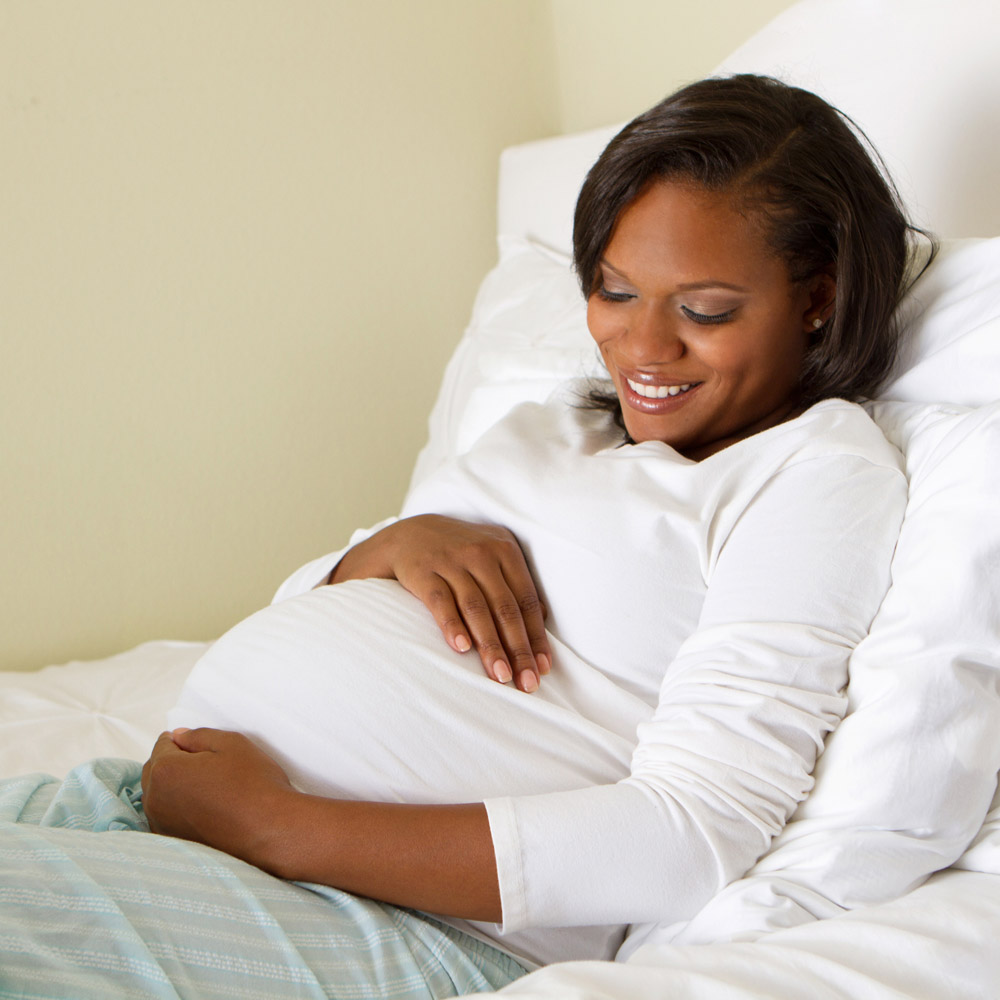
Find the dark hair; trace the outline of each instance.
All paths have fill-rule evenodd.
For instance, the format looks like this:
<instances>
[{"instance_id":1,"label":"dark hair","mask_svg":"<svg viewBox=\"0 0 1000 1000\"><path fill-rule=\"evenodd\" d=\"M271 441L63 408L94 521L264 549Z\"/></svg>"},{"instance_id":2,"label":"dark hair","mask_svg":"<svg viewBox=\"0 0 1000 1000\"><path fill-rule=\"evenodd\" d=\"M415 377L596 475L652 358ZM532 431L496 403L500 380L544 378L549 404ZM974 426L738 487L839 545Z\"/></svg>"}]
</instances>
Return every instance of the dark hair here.
<instances>
[{"instance_id":1,"label":"dark hair","mask_svg":"<svg viewBox=\"0 0 1000 1000\"><path fill-rule=\"evenodd\" d=\"M632 121L611 141L588 174L577 201L574 224L574 261L584 296L589 298L599 281L599 263L622 211L654 180L676 180L731 194L739 211L758 215L771 248L786 261L792 281L801 281L832 267L837 278L834 310L808 350L799 388L804 406L831 397L854 399L873 395L889 373L896 357L898 334L894 313L903 291L909 229L898 194L876 151L849 119L816 95L768 77L747 74L701 81L684 87ZM593 403L615 411L622 425L617 399L597 391Z\"/></svg>"}]
</instances>

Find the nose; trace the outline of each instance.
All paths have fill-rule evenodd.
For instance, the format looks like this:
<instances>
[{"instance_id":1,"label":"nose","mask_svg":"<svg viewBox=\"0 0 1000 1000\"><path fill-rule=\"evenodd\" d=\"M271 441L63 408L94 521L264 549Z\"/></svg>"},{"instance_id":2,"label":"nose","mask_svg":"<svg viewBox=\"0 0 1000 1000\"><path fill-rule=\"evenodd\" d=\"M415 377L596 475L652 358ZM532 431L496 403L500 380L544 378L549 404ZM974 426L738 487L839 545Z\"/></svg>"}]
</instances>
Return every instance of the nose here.
<instances>
[{"instance_id":1,"label":"nose","mask_svg":"<svg viewBox=\"0 0 1000 1000\"><path fill-rule=\"evenodd\" d=\"M679 319L667 314L666 310L653 303L648 303L633 313L622 337L622 346L632 363L639 367L675 362L684 355L686 349L679 327Z\"/></svg>"}]
</instances>

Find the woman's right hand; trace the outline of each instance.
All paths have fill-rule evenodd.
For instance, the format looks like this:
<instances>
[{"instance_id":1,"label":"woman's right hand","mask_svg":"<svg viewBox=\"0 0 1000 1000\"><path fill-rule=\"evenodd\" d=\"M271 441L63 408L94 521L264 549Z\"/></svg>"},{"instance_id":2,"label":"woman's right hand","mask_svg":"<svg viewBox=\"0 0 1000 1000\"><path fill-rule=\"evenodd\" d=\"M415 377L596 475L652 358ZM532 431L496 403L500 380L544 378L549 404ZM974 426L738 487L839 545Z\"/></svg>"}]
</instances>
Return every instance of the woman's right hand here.
<instances>
[{"instance_id":1,"label":"woman's right hand","mask_svg":"<svg viewBox=\"0 0 1000 1000\"><path fill-rule=\"evenodd\" d=\"M531 692L538 688L540 676L549 672L552 658L544 627L545 610L519 544L511 532L501 526L471 523L438 515L420 515L395 522L349 550L328 579L333 585L350 579L381 578L395 579L428 607L449 645L459 653L476 648L488 676L504 684L512 679L522 691Z\"/></svg>"}]
</instances>

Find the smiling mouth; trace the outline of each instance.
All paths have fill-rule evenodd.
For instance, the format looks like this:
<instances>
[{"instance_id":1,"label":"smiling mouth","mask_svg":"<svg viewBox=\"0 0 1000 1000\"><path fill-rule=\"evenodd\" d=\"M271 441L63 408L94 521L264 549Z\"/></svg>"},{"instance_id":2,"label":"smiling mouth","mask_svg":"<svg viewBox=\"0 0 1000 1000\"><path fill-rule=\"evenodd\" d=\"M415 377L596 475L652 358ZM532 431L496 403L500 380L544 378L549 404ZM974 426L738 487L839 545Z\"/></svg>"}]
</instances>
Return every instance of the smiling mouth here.
<instances>
[{"instance_id":1,"label":"smiling mouth","mask_svg":"<svg viewBox=\"0 0 1000 1000\"><path fill-rule=\"evenodd\" d=\"M689 391L701 383L690 383L675 385L649 385L636 382L630 379L626 378L627 383L632 391L643 397L653 399L659 399L676 396Z\"/></svg>"}]
</instances>

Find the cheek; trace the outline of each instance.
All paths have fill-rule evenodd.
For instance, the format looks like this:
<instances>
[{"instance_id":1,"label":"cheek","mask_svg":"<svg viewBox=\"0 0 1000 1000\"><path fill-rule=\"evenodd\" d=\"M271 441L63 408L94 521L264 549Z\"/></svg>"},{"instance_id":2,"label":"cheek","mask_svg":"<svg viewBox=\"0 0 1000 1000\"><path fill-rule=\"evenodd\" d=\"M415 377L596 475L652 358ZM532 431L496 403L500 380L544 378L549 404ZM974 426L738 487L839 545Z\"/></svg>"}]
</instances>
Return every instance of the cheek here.
<instances>
[{"instance_id":1,"label":"cheek","mask_svg":"<svg viewBox=\"0 0 1000 1000\"><path fill-rule=\"evenodd\" d=\"M699 351L700 358L719 374L730 379L755 383L783 383L797 380L802 368L808 339L797 323L778 320L777 328L773 322L735 333L730 337L706 338Z\"/></svg>"},{"instance_id":2,"label":"cheek","mask_svg":"<svg viewBox=\"0 0 1000 1000\"><path fill-rule=\"evenodd\" d=\"M587 309L587 325L590 333L606 362L610 350L622 329L623 325L619 307L601 300L598 296L594 295L589 299Z\"/></svg>"},{"instance_id":3,"label":"cheek","mask_svg":"<svg viewBox=\"0 0 1000 1000\"><path fill-rule=\"evenodd\" d=\"M687 342L688 356L696 360L700 366L727 381L744 378L758 366L761 352L752 346L752 338L734 329L720 335L721 331L712 334L690 337Z\"/></svg>"},{"instance_id":4,"label":"cheek","mask_svg":"<svg viewBox=\"0 0 1000 1000\"><path fill-rule=\"evenodd\" d=\"M587 312L586 316L588 329L592 337L599 346L606 337L604 330L602 311L600 307L600 303L596 296L591 296L587 303Z\"/></svg>"}]
</instances>

